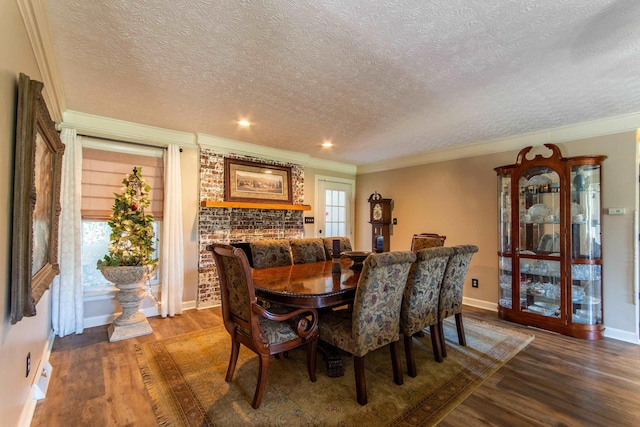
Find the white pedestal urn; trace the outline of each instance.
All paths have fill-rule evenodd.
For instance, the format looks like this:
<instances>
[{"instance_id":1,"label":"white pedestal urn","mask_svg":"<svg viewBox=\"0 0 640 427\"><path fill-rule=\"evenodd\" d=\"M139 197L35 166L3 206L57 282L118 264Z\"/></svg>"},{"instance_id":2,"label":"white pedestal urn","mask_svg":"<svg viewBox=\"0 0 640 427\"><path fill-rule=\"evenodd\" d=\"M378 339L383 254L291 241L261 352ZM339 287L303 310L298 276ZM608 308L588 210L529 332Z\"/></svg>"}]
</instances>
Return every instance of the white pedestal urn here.
<instances>
[{"instance_id":1,"label":"white pedestal urn","mask_svg":"<svg viewBox=\"0 0 640 427\"><path fill-rule=\"evenodd\" d=\"M147 293L144 287L146 282L154 273L156 266L144 265L146 266L104 266L100 268L101 272L106 279L114 284L119 290L115 297L122 307L123 312L108 328L109 341L113 342L148 334L152 333L152 329L147 320L146 316L139 309L140 302L144 299Z\"/></svg>"}]
</instances>

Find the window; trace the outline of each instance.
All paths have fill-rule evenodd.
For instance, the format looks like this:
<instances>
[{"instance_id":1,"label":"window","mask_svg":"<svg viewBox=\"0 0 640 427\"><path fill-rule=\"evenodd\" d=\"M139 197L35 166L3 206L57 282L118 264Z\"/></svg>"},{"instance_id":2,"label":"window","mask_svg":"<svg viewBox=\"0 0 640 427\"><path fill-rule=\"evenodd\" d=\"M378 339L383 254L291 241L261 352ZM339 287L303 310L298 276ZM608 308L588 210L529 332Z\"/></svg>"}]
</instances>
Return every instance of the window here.
<instances>
[{"instance_id":1,"label":"window","mask_svg":"<svg viewBox=\"0 0 640 427\"><path fill-rule=\"evenodd\" d=\"M82 260L83 288L94 290L110 285L96 267L96 263L108 252L111 230L107 222L112 213L114 193L122 193L122 179L136 167L142 167L142 176L150 186L151 212L154 216L154 231L157 239L161 230L163 202L163 184L164 170L163 159L164 149L140 147L131 144L107 142L93 138L83 137L82 209ZM159 256L159 245L155 245L154 258ZM152 279L151 283L158 283L158 270Z\"/></svg>"},{"instance_id":2,"label":"window","mask_svg":"<svg viewBox=\"0 0 640 427\"><path fill-rule=\"evenodd\" d=\"M327 189L325 192L326 199L325 204L326 213L325 214L325 237L341 236L345 236L345 224L347 220L346 215L346 192L344 191Z\"/></svg>"}]
</instances>

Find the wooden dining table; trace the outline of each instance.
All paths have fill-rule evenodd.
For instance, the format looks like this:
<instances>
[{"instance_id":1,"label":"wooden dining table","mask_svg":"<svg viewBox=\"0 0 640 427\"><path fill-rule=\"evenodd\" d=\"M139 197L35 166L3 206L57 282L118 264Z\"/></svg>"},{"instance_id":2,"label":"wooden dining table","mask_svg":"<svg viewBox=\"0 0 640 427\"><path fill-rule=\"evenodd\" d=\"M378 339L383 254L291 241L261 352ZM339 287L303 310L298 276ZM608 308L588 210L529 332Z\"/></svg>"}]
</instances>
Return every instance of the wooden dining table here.
<instances>
[{"instance_id":1,"label":"wooden dining table","mask_svg":"<svg viewBox=\"0 0 640 427\"><path fill-rule=\"evenodd\" d=\"M319 309L333 307L352 303L360 274L360 270L351 269L352 261L348 258L341 258L340 263L340 273L332 273L332 261L309 263L259 269L254 269L252 275L256 296L269 302L300 308L314 308Z\"/></svg>"},{"instance_id":2,"label":"wooden dining table","mask_svg":"<svg viewBox=\"0 0 640 427\"><path fill-rule=\"evenodd\" d=\"M340 261L340 273L332 273L333 261L309 263L259 269L253 269L252 273L255 293L257 297L268 302L299 308L327 309L353 303L360 274L360 270L350 268L353 264L351 259L343 257ZM319 340L318 348L325 358L328 377L339 377L344 375L344 364L339 349Z\"/></svg>"}]
</instances>

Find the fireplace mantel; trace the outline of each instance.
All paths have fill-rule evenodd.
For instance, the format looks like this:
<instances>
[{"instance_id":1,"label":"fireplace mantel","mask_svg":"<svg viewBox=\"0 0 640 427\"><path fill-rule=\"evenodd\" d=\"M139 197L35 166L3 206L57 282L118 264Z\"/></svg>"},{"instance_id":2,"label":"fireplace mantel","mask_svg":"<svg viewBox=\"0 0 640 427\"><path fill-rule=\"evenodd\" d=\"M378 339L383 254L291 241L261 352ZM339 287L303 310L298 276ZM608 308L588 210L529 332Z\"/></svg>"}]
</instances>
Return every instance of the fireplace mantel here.
<instances>
[{"instance_id":1,"label":"fireplace mantel","mask_svg":"<svg viewBox=\"0 0 640 427\"><path fill-rule=\"evenodd\" d=\"M217 207L226 208L249 209L260 209L283 210L307 211L311 210L311 205L295 205L275 203L264 203L242 202L211 201L207 200L201 202L201 207Z\"/></svg>"}]
</instances>

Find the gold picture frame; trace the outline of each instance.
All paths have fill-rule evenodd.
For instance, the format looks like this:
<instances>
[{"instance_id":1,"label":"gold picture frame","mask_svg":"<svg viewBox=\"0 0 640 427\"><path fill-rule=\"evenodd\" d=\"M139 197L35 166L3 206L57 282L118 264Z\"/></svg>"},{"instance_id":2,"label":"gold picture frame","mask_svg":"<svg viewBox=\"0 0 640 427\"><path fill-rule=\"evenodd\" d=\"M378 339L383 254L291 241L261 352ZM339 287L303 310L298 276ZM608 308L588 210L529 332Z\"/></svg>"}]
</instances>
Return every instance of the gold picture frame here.
<instances>
[{"instance_id":1,"label":"gold picture frame","mask_svg":"<svg viewBox=\"0 0 640 427\"><path fill-rule=\"evenodd\" d=\"M229 158L225 158L225 201L252 202L258 203L263 202L292 204L291 180L291 167L270 165Z\"/></svg>"},{"instance_id":2,"label":"gold picture frame","mask_svg":"<svg viewBox=\"0 0 640 427\"><path fill-rule=\"evenodd\" d=\"M11 323L15 324L23 318L36 315L36 305L59 271L58 256L58 240L59 218L61 210L60 199L62 168L62 159L65 149L49 113L42 95L43 84L21 73L19 78L14 166L13 220L11 290Z\"/></svg>"}]
</instances>

